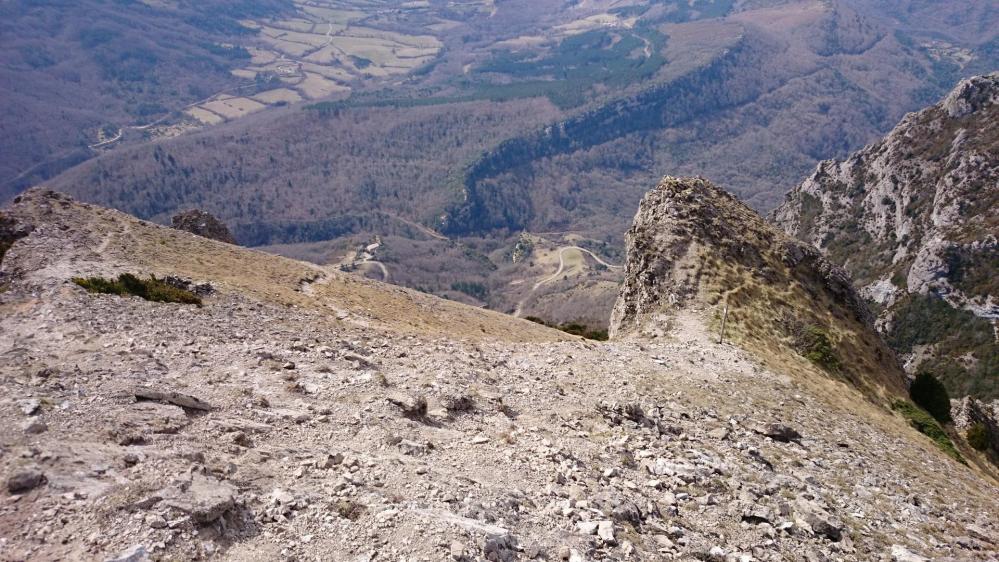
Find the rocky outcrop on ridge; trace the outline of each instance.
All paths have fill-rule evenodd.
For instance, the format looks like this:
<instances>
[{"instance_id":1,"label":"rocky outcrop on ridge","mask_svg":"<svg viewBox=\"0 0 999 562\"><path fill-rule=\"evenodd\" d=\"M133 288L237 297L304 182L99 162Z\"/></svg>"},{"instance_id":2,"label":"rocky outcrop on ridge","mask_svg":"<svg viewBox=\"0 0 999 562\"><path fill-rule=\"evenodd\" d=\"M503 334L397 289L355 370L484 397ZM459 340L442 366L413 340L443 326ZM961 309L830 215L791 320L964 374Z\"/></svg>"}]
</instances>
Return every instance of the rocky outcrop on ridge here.
<instances>
[{"instance_id":1,"label":"rocky outcrop on ridge","mask_svg":"<svg viewBox=\"0 0 999 562\"><path fill-rule=\"evenodd\" d=\"M6 487L0 494L0 558L14 560L97 560L574 561L994 560L999 555L998 490L992 480L944 455L934 444L853 386L825 377L812 379L792 363L768 365L731 343L719 344L693 307L682 309L659 339L592 342L510 317L327 269L197 237L43 191L30 191L3 213L29 233L13 242L0 268L6 282L0 301L0 474ZM79 276L111 277L126 272L212 285L199 307L87 292L71 280Z\"/></svg>"},{"instance_id":2,"label":"rocky outcrop on ridge","mask_svg":"<svg viewBox=\"0 0 999 562\"><path fill-rule=\"evenodd\" d=\"M905 359L908 372L929 371L944 381L952 395L999 398L999 267L999 116L999 72L962 81L941 103L905 117L889 135L842 161L823 161L811 176L788 195L784 204L774 212L773 220L788 233L818 247L831 260L843 266L854 277L862 295L879 310L877 326L891 344Z\"/></svg>"},{"instance_id":3,"label":"rocky outcrop on ridge","mask_svg":"<svg viewBox=\"0 0 999 562\"><path fill-rule=\"evenodd\" d=\"M787 236L732 196L703 178L665 178L655 189L646 194L626 238L628 258L622 287L611 321L611 336L635 335L654 336L668 332L673 317L687 309L708 309L721 340L723 315L727 337L762 348L777 345L808 358L834 376L844 377L860 385L871 384L897 390L904 388L901 372L892 355L873 332L869 310L855 291L848 275L811 247Z\"/></svg>"},{"instance_id":4,"label":"rocky outcrop on ridge","mask_svg":"<svg viewBox=\"0 0 999 562\"><path fill-rule=\"evenodd\" d=\"M231 244L236 244L236 240L224 223L209 213L201 210L191 209L174 215L171 220L173 228L186 231L203 237Z\"/></svg>"}]
</instances>

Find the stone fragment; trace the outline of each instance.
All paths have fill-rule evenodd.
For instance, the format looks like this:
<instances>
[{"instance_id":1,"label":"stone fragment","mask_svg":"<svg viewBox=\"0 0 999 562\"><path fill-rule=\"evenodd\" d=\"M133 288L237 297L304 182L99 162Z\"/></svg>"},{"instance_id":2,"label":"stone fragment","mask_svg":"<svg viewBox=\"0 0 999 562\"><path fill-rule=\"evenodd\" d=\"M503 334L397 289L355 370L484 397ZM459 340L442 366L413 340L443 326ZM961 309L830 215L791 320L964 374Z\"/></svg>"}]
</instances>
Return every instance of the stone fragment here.
<instances>
[{"instance_id":1,"label":"stone fragment","mask_svg":"<svg viewBox=\"0 0 999 562\"><path fill-rule=\"evenodd\" d=\"M46 479L43 473L39 469L32 467L20 469L15 471L8 477L7 484L8 491L12 494L20 494L31 490L43 484Z\"/></svg>"},{"instance_id":2,"label":"stone fragment","mask_svg":"<svg viewBox=\"0 0 999 562\"><path fill-rule=\"evenodd\" d=\"M929 562L928 558L915 554L902 545L894 544L891 548L891 558L892 562Z\"/></svg>"},{"instance_id":3,"label":"stone fragment","mask_svg":"<svg viewBox=\"0 0 999 562\"><path fill-rule=\"evenodd\" d=\"M804 520L811 528L814 535L827 538L835 542L842 540L844 527L832 518L823 513L818 512L814 512L805 515Z\"/></svg>"},{"instance_id":4,"label":"stone fragment","mask_svg":"<svg viewBox=\"0 0 999 562\"><path fill-rule=\"evenodd\" d=\"M422 396L411 396L398 394L390 396L386 398L388 402L400 408L404 416L416 419L426 417L428 407L426 398Z\"/></svg>"},{"instance_id":5,"label":"stone fragment","mask_svg":"<svg viewBox=\"0 0 999 562\"><path fill-rule=\"evenodd\" d=\"M610 544L615 544L616 542L614 525L612 521L605 520L598 523L597 532L598 537L605 543Z\"/></svg>"},{"instance_id":6,"label":"stone fragment","mask_svg":"<svg viewBox=\"0 0 999 562\"><path fill-rule=\"evenodd\" d=\"M137 387L134 392L135 397L140 400L148 400L176 405L185 408L205 411L209 411L213 409L211 405L204 401L194 396L173 391L160 390L149 387Z\"/></svg>"},{"instance_id":7,"label":"stone fragment","mask_svg":"<svg viewBox=\"0 0 999 562\"><path fill-rule=\"evenodd\" d=\"M441 399L441 404L448 413L456 413L467 412L474 409L475 405L473 398L469 394L455 393L445 395Z\"/></svg>"},{"instance_id":8,"label":"stone fragment","mask_svg":"<svg viewBox=\"0 0 999 562\"><path fill-rule=\"evenodd\" d=\"M128 549L111 558L106 559L105 562L147 562L149 559L149 555L148 551L144 545L136 545Z\"/></svg>"},{"instance_id":9,"label":"stone fragment","mask_svg":"<svg viewBox=\"0 0 999 562\"><path fill-rule=\"evenodd\" d=\"M31 416L37 414L40 408L40 400L34 398L19 401L19 406L21 410L24 415Z\"/></svg>"},{"instance_id":10,"label":"stone fragment","mask_svg":"<svg viewBox=\"0 0 999 562\"><path fill-rule=\"evenodd\" d=\"M742 521L755 525L766 523L771 523L774 519L773 513L766 507L758 505L755 505L745 511L742 516Z\"/></svg>"},{"instance_id":11,"label":"stone fragment","mask_svg":"<svg viewBox=\"0 0 999 562\"><path fill-rule=\"evenodd\" d=\"M783 424L775 423L769 423L757 429L757 432L778 442L784 442L799 441L802 436L798 431L791 427Z\"/></svg>"},{"instance_id":12,"label":"stone fragment","mask_svg":"<svg viewBox=\"0 0 999 562\"><path fill-rule=\"evenodd\" d=\"M236 491L232 485L201 474L195 473L189 483L185 483L180 489L174 491L164 503L169 506L188 514L195 521L202 524L210 523L216 520L229 510L234 507L234 498Z\"/></svg>"},{"instance_id":13,"label":"stone fragment","mask_svg":"<svg viewBox=\"0 0 999 562\"><path fill-rule=\"evenodd\" d=\"M321 460L317 462L317 468L324 469L329 469L342 463L344 459L344 455L338 452L336 453L326 454Z\"/></svg>"},{"instance_id":14,"label":"stone fragment","mask_svg":"<svg viewBox=\"0 0 999 562\"><path fill-rule=\"evenodd\" d=\"M454 524L468 531L479 533L489 536L504 536L509 534L509 530L505 528L473 519L461 516L447 511L432 509L415 508L409 510L413 513L429 519L440 521L445 523Z\"/></svg>"},{"instance_id":15,"label":"stone fragment","mask_svg":"<svg viewBox=\"0 0 999 562\"><path fill-rule=\"evenodd\" d=\"M722 440L727 438L730 432L728 429L729 428L722 427L711 430L706 434L713 439Z\"/></svg>"},{"instance_id":16,"label":"stone fragment","mask_svg":"<svg viewBox=\"0 0 999 562\"><path fill-rule=\"evenodd\" d=\"M25 434L32 435L36 435L47 431L48 427L45 422L36 418L28 419L22 424L22 428Z\"/></svg>"}]
</instances>

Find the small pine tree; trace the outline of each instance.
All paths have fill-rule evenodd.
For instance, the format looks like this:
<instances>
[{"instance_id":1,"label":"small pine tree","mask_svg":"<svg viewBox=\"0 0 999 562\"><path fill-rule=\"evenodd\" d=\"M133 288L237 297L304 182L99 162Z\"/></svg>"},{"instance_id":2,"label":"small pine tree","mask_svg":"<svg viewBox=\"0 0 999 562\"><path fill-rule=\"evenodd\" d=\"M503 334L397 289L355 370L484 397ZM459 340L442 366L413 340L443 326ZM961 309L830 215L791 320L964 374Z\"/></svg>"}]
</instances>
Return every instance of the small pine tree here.
<instances>
[{"instance_id":1,"label":"small pine tree","mask_svg":"<svg viewBox=\"0 0 999 562\"><path fill-rule=\"evenodd\" d=\"M949 395L944 385L934 376L926 371L918 374L909 389L912 400L940 422L945 423L951 421Z\"/></svg>"},{"instance_id":2,"label":"small pine tree","mask_svg":"<svg viewBox=\"0 0 999 562\"><path fill-rule=\"evenodd\" d=\"M976 423L969 428L966 435L968 443L976 450L983 451L989 447L989 432L987 427L982 423Z\"/></svg>"}]
</instances>

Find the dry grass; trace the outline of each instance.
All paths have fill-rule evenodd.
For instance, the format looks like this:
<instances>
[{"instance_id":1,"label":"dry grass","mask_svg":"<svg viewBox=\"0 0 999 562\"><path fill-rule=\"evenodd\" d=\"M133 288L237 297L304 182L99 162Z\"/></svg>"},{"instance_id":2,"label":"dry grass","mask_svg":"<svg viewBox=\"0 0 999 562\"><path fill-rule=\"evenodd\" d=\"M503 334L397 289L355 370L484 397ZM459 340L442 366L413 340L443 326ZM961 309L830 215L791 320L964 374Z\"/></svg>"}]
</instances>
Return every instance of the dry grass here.
<instances>
[{"instance_id":1,"label":"dry grass","mask_svg":"<svg viewBox=\"0 0 999 562\"><path fill-rule=\"evenodd\" d=\"M88 232L109 233L110 247L121 248L119 257L139 269L158 276L175 275L189 278L210 280L220 291L232 290L272 303L314 310L322 313L328 322L338 322L336 315L345 316L346 320L378 325L408 334L437 335L470 340L497 340L511 342L541 342L573 339L569 335L529 322L498 313L436 298L414 291L320 268L282 257L205 239L135 219L116 211L107 211L98 215L74 205L58 212L79 215L67 222L87 221ZM316 278L317 272L321 277L310 285L303 285L303 279ZM96 248L101 242L95 239L92 243Z\"/></svg>"}]
</instances>

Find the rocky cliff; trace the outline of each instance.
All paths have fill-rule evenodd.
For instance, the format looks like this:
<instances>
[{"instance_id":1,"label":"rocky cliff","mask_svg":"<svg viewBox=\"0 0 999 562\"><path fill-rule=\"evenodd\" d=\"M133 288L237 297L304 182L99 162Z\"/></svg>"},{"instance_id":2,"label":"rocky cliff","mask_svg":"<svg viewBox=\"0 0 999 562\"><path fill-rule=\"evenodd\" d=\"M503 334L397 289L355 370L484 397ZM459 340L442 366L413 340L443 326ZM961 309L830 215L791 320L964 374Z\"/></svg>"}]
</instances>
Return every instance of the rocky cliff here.
<instances>
[{"instance_id":1,"label":"rocky cliff","mask_svg":"<svg viewBox=\"0 0 999 562\"><path fill-rule=\"evenodd\" d=\"M889 342L906 360L906 369L912 373L928 371L944 381L953 396L972 395L988 399L999 398L999 347L996 323L999 318L999 98L999 72L962 81L942 102L907 117L887 136L843 161L823 161L810 177L788 195L785 203L774 212L773 220L788 233L818 247L830 260L843 266L853 276L862 296L878 311L877 326Z\"/></svg>"},{"instance_id":2,"label":"rocky cliff","mask_svg":"<svg viewBox=\"0 0 999 562\"><path fill-rule=\"evenodd\" d=\"M539 325L320 267L201 238L43 191L30 191L3 212L10 243L0 267L0 457L0 560L332 560L336 561L695 560L991 560L999 556L998 489L987 476L959 463L856 387L827 376L812 377L793 361L764 363L731 343L719 345L690 305L673 315L673 324L654 340L585 341ZM685 199L701 211L720 209L711 227L783 241L783 236L760 222L732 223L743 208L711 190L703 206L696 190ZM777 265L775 248L731 240L717 259L757 255L779 286L799 267L809 280L813 266ZM794 304L819 316L842 315L862 327L859 313L816 300ZM193 299L173 299L158 279L212 287ZM787 255L799 264L821 263L818 256L790 243ZM691 247L706 247L707 238L690 223ZM808 284L818 299L833 297L817 280ZM162 292L138 291L143 282Z\"/></svg>"},{"instance_id":3,"label":"rocky cliff","mask_svg":"<svg viewBox=\"0 0 999 562\"><path fill-rule=\"evenodd\" d=\"M890 351L873 332L870 313L845 272L820 255L817 250L784 234L735 198L703 178L666 178L644 197L626 240L628 258L623 285L611 319L611 336L637 335L657 336L668 332L675 318L686 310L702 310L708 315L720 340L723 321L726 337L777 357L786 352L809 361L831 376L846 378L858 386L886 388L895 393L904 387L902 374Z\"/></svg>"}]
</instances>

